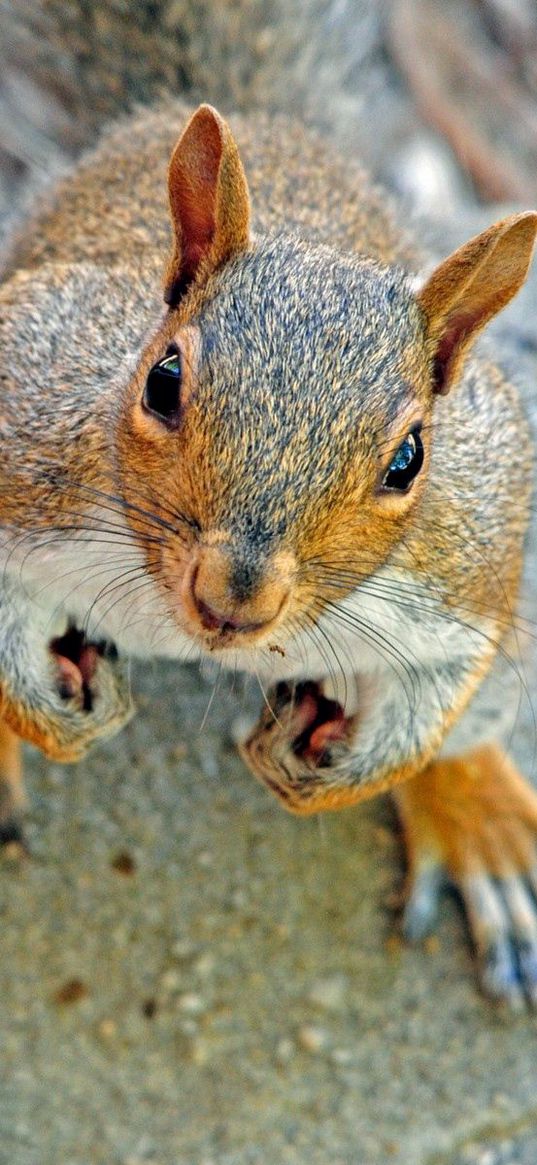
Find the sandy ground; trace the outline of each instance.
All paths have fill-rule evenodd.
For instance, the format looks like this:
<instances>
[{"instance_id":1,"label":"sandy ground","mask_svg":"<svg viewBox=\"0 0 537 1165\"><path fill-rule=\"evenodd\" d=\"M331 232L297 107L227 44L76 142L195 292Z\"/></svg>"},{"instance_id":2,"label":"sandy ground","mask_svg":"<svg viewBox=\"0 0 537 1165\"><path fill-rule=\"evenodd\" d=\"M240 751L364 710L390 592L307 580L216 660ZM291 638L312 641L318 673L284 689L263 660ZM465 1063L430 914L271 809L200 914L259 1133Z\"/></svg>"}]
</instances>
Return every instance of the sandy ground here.
<instances>
[{"instance_id":1,"label":"sandy ground","mask_svg":"<svg viewBox=\"0 0 537 1165\"><path fill-rule=\"evenodd\" d=\"M206 715L212 688L195 670L158 666L133 678L141 715L111 744L99 748L79 767L48 766L35 752L29 757L31 859L1 869L0 1060L1 1165L284 1165L370 1165L534 1164L537 1158L536 1019L504 1019L479 996L462 920L454 903L446 901L439 933L421 949L403 948L396 936L390 899L401 878L401 856L388 801L318 820L289 818L244 771L229 740L229 725L245 697L222 686Z\"/></svg>"}]
</instances>

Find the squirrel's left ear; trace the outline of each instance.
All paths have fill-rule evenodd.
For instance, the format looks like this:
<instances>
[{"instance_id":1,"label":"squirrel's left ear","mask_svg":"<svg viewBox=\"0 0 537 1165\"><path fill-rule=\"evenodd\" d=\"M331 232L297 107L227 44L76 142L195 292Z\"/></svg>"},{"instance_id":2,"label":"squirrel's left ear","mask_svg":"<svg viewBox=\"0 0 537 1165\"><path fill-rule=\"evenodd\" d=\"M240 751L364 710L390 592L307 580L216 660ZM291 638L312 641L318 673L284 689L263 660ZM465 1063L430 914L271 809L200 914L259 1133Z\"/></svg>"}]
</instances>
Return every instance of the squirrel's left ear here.
<instances>
[{"instance_id":1,"label":"squirrel's left ear","mask_svg":"<svg viewBox=\"0 0 537 1165\"><path fill-rule=\"evenodd\" d=\"M525 280L537 231L537 212L527 212L513 215L499 222L461 247L436 268L416 297L425 316L431 347L434 390L440 394L448 391L470 344L484 325L511 300Z\"/></svg>"},{"instance_id":2,"label":"squirrel's left ear","mask_svg":"<svg viewBox=\"0 0 537 1165\"><path fill-rule=\"evenodd\" d=\"M249 225L250 213L248 187L236 144L227 124L210 105L201 105L191 118L175 147L170 162L168 180L169 201L174 232L174 249L165 275L165 300L173 307L192 283L200 276L206 277L234 255L246 249L249 242Z\"/></svg>"}]
</instances>

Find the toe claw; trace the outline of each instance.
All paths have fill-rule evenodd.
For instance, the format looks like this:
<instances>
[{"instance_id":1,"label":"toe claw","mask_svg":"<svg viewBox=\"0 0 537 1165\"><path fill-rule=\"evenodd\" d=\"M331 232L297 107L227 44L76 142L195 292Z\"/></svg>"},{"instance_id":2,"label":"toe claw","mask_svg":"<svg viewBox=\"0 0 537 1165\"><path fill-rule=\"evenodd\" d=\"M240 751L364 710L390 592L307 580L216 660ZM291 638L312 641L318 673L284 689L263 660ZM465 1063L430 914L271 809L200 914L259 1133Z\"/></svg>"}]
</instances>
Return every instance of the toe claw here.
<instances>
[{"instance_id":1,"label":"toe claw","mask_svg":"<svg viewBox=\"0 0 537 1165\"><path fill-rule=\"evenodd\" d=\"M517 949L520 972L520 979L529 1002L533 1008L537 1008L537 943L528 941L519 941Z\"/></svg>"},{"instance_id":2,"label":"toe claw","mask_svg":"<svg viewBox=\"0 0 537 1165\"><path fill-rule=\"evenodd\" d=\"M491 942L483 957L481 975L481 981L483 989L486 995L493 1000L506 1003L512 1011L517 1012L524 1009L524 995L520 982L518 969L514 949L510 941L502 935Z\"/></svg>"},{"instance_id":3,"label":"toe claw","mask_svg":"<svg viewBox=\"0 0 537 1165\"><path fill-rule=\"evenodd\" d=\"M409 941L418 941L426 937L433 930L437 917L439 898L443 880L441 867L437 865L429 865L421 868L414 878L410 889L403 913L402 928L404 937Z\"/></svg>"}]
</instances>

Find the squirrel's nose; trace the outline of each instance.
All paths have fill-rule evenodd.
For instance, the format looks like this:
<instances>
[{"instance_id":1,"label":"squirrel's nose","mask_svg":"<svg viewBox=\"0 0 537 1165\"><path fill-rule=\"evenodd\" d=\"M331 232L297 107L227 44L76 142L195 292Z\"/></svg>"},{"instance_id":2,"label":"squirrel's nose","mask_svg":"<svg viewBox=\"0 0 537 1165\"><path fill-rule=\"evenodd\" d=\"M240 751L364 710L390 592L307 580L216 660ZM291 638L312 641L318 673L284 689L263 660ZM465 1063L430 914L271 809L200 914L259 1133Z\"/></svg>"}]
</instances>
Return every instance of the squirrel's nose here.
<instances>
[{"instance_id":1,"label":"squirrel's nose","mask_svg":"<svg viewBox=\"0 0 537 1165\"><path fill-rule=\"evenodd\" d=\"M200 546L181 585L183 608L190 622L197 628L217 635L230 641L236 634L261 631L272 625L286 607L292 584L294 562L288 554L275 554L264 568L252 574L246 587L246 571L239 572L237 552L233 553L228 543L210 543Z\"/></svg>"}]
</instances>

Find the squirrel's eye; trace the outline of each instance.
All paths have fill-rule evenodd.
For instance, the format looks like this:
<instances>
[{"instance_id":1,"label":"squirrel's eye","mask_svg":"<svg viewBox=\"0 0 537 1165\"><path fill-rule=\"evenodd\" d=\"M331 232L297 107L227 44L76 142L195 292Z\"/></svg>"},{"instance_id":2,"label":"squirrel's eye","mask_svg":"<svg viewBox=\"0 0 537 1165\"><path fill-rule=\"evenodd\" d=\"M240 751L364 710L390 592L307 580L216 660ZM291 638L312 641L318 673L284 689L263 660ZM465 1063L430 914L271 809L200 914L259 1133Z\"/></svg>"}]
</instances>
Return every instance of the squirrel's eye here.
<instances>
[{"instance_id":1,"label":"squirrel's eye","mask_svg":"<svg viewBox=\"0 0 537 1165\"><path fill-rule=\"evenodd\" d=\"M172 427L178 424L179 420L181 380L181 360L179 352L174 352L157 363L152 367L148 375L144 392L143 403L145 408Z\"/></svg>"},{"instance_id":2,"label":"squirrel's eye","mask_svg":"<svg viewBox=\"0 0 537 1165\"><path fill-rule=\"evenodd\" d=\"M414 429L404 440L397 451L383 479L382 484L385 489L406 491L422 467L424 459L424 452L419 429Z\"/></svg>"}]
</instances>

